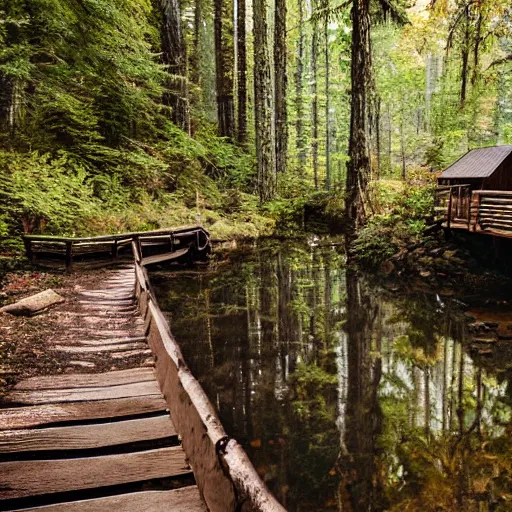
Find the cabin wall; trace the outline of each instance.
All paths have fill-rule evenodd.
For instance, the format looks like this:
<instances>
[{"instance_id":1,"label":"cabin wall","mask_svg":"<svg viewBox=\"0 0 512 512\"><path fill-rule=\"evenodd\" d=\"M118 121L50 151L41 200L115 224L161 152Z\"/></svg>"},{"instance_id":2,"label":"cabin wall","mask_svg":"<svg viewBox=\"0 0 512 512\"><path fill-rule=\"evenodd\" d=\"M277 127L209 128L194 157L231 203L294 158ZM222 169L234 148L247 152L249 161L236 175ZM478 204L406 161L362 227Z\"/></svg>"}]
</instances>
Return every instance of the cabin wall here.
<instances>
[{"instance_id":1,"label":"cabin wall","mask_svg":"<svg viewBox=\"0 0 512 512\"><path fill-rule=\"evenodd\" d=\"M488 178L484 180L483 187L486 190L503 190L512 191L512 154L510 154L492 175Z\"/></svg>"}]
</instances>

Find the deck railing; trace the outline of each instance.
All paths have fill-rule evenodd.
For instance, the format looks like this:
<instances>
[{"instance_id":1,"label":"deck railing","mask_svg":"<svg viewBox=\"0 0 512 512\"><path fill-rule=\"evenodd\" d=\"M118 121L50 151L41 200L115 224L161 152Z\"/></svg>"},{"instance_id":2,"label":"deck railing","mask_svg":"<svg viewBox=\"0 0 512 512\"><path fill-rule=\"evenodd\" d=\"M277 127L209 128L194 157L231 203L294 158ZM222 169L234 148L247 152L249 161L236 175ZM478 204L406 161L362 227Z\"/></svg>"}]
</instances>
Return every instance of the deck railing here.
<instances>
[{"instance_id":1,"label":"deck railing","mask_svg":"<svg viewBox=\"0 0 512 512\"><path fill-rule=\"evenodd\" d=\"M125 251L132 259L132 242L134 242L141 253L148 257L148 264L152 254L178 253L179 250L183 256L189 248L198 251L204 250L209 243L209 234L203 227L194 225L140 232L135 232L89 237L66 237L42 235L23 235L23 240L27 256L33 263L40 259L49 259L64 260L67 270L71 270L75 258L87 259L86 257L103 255L115 261Z\"/></svg>"},{"instance_id":2,"label":"deck railing","mask_svg":"<svg viewBox=\"0 0 512 512\"><path fill-rule=\"evenodd\" d=\"M149 344L156 359L155 369L162 392L170 410L172 420L181 438L185 452L190 461L199 490L210 512L286 512L266 487L238 442L227 435L212 405L201 386L192 374L185 362L178 345L171 334L169 326L156 301L140 251L134 241L133 246L136 275L136 295L145 324Z\"/></svg>"},{"instance_id":3,"label":"deck railing","mask_svg":"<svg viewBox=\"0 0 512 512\"><path fill-rule=\"evenodd\" d=\"M439 187L436 191L436 212L441 213L444 219L445 228L465 229L474 232L479 232L504 237L512 237L512 191L486 190L477 190L471 191L468 185L458 185L447 187Z\"/></svg>"}]
</instances>

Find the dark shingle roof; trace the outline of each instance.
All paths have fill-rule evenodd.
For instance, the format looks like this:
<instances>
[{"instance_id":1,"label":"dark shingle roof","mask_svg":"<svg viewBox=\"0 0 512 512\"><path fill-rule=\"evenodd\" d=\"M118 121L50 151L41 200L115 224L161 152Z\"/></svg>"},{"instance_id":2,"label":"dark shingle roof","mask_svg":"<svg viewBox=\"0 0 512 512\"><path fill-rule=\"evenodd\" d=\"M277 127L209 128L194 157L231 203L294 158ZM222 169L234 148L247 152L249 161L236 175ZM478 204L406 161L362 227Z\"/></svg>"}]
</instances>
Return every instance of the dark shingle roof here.
<instances>
[{"instance_id":1,"label":"dark shingle roof","mask_svg":"<svg viewBox=\"0 0 512 512\"><path fill-rule=\"evenodd\" d=\"M492 175L499 166L512 152L512 145L505 145L501 146L496 146L480 148L471 150L449 167L441 174L440 178L486 178Z\"/></svg>"}]
</instances>

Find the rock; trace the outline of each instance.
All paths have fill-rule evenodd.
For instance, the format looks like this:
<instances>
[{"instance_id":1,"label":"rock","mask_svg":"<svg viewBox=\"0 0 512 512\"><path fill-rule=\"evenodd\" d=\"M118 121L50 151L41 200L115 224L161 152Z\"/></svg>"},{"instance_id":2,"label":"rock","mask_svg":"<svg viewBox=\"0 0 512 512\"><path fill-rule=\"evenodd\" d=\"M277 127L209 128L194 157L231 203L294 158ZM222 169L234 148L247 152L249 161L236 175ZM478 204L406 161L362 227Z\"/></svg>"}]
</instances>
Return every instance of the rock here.
<instances>
[{"instance_id":1,"label":"rock","mask_svg":"<svg viewBox=\"0 0 512 512\"><path fill-rule=\"evenodd\" d=\"M448 250L444 251L443 256L444 258L448 259L452 259L458 252L458 250L456 249L454 250Z\"/></svg>"},{"instance_id":2,"label":"rock","mask_svg":"<svg viewBox=\"0 0 512 512\"><path fill-rule=\"evenodd\" d=\"M383 262L380 267L380 271L386 275L389 275L393 273L395 269L395 265L389 260L387 260Z\"/></svg>"},{"instance_id":3,"label":"rock","mask_svg":"<svg viewBox=\"0 0 512 512\"><path fill-rule=\"evenodd\" d=\"M0 309L0 312L9 313L18 316L32 316L41 312L55 305L66 301L63 297L59 295L51 289L49 289L35 295L28 297L10 305L5 306Z\"/></svg>"}]
</instances>

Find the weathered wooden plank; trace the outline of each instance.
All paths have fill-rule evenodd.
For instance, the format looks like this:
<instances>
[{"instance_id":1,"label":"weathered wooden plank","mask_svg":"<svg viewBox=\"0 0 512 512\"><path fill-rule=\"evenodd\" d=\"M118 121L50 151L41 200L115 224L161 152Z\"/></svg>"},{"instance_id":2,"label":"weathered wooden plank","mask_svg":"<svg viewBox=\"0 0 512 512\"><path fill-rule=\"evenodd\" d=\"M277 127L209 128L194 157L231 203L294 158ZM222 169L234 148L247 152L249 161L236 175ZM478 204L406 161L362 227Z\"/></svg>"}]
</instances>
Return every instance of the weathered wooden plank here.
<instances>
[{"instance_id":1,"label":"weathered wooden plank","mask_svg":"<svg viewBox=\"0 0 512 512\"><path fill-rule=\"evenodd\" d=\"M160 512L164 511L173 512L207 512L207 508L201 500L197 486L190 486L170 491L150 491L126 494L104 498L75 502L71 502L30 509L24 509L24 512L92 512L105 511L128 512Z\"/></svg>"},{"instance_id":2,"label":"weathered wooden plank","mask_svg":"<svg viewBox=\"0 0 512 512\"><path fill-rule=\"evenodd\" d=\"M68 332L72 333L77 334L98 338L103 337L107 338L120 337L124 337L128 338L133 337L143 337L145 333L139 326L137 328L129 329L124 329L122 330L118 329L104 330L94 329L89 326L83 326L85 327L67 328Z\"/></svg>"},{"instance_id":3,"label":"weathered wooden plank","mask_svg":"<svg viewBox=\"0 0 512 512\"><path fill-rule=\"evenodd\" d=\"M104 352L136 350L141 350L146 348L148 346L144 343L127 343L123 344L109 344L87 345L56 345L52 348L58 351L70 353L81 353Z\"/></svg>"},{"instance_id":4,"label":"weathered wooden plank","mask_svg":"<svg viewBox=\"0 0 512 512\"><path fill-rule=\"evenodd\" d=\"M187 254L190 248L186 247L187 248L180 249L174 252L170 253L162 254L146 257L142 259L142 265L148 265L160 263L177 259Z\"/></svg>"},{"instance_id":5,"label":"weathered wooden plank","mask_svg":"<svg viewBox=\"0 0 512 512\"><path fill-rule=\"evenodd\" d=\"M110 338L98 338L84 339L72 340L74 344L85 345L118 344L127 343L146 342L146 336L139 336L123 338L118 338L114 336ZM70 340L58 338L60 339L53 339L52 342L57 345L70 342L68 341Z\"/></svg>"},{"instance_id":6,"label":"weathered wooden plank","mask_svg":"<svg viewBox=\"0 0 512 512\"><path fill-rule=\"evenodd\" d=\"M125 454L86 458L6 462L0 463L0 499L11 499L52 493L94 488L147 480L155 478L162 478L186 474L191 472L185 459L185 455L181 447L171 447L154 450Z\"/></svg>"},{"instance_id":7,"label":"weathered wooden plank","mask_svg":"<svg viewBox=\"0 0 512 512\"><path fill-rule=\"evenodd\" d=\"M100 387L150 381L155 380L155 375L152 370L143 368L135 368L96 374L70 374L54 376L31 377L20 382L13 388L17 390L33 390L56 389L91 387Z\"/></svg>"},{"instance_id":8,"label":"weathered wooden plank","mask_svg":"<svg viewBox=\"0 0 512 512\"><path fill-rule=\"evenodd\" d=\"M141 356L148 356L152 355L152 353L150 349L146 349L144 350L134 350L121 352L109 353L109 356L113 359L122 359L130 357Z\"/></svg>"},{"instance_id":9,"label":"weathered wooden plank","mask_svg":"<svg viewBox=\"0 0 512 512\"><path fill-rule=\"evenodd\" d=\"M99 387L93 388L63 389L55 389L31 391L14 391L8 394L5 398L6 402L36 405L38 404L53 403L87 401L104 400L142 396L161 395L158 385L155 381L149 381L147 382L126 384L118 386Z\"/></svg>"},{"instance_id":10,"label":"weathered wooden plank","mask_svg":"<svg viewBox=\"0 0 512 512\"><path fill-rule=\"evenodd\" d=\"M0 430L29 428L38 427L55 423L74 421L87 421L99 419L126 417L164 411L169 407L161 396L145 396L143 397L127 398L87 402L71 403L50 404L22 407L0 409Z\"/></svg>"},{"instance_id":11,"label":"weathered wooden plank","mask_svg":"<svg viewBox=\"0 0 512 512\"><path fill-rule=\"evenodd\" d=\"M2 432L0 436L0 453L13 453L33 451L88 449L112 446L140 441L145 441L161 439L176 436L176 431L169 416L160 416L149 418L120 421L102 424L38 429L7 430Z\"/></svg>"}]
</instances>

